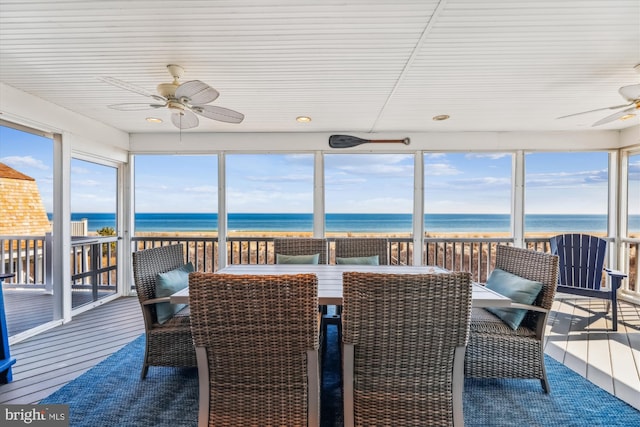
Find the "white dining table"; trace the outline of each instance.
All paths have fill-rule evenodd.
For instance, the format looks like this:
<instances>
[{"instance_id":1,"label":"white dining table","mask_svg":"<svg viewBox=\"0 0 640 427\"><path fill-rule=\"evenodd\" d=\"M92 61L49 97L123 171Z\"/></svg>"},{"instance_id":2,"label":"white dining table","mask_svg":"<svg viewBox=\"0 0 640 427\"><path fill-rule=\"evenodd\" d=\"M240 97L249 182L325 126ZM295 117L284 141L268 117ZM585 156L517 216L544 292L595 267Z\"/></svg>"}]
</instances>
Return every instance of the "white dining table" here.
<instances>
[{"instance_id":1,"label":"white dining table","mask_svg":"<svg viewBox=\"0 0 640 427\"><path fill-rule=\"evenodd\" d=\"M391 273L404 274L447 273L448 271L439 267L431 266L398 266L386 265L382 266L362 265L322 265L300 264L242 264L238 265L231 265L219 270L218 273L241 275L267 275L312 273L318 277L318 305L342 305L342 273L347 272L353 272ZM503 307L511 305L511 299L473 282L472 297L472 307ZM170 302L174 304L189 304L189 291L188 287L171 295Z\"/></svg>"}]
</instances>

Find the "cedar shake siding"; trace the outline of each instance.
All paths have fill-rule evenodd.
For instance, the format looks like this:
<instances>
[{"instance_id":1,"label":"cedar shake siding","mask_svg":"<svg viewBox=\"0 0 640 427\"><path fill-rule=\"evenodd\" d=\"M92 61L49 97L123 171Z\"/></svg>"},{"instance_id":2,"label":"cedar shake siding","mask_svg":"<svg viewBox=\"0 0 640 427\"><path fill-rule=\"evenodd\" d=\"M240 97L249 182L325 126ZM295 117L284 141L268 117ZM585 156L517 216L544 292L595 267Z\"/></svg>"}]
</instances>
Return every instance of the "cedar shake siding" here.
<instances>
[{"instance_id":1,"label":"cedar shake siding","mask_svg":"<svg viewBox=\"0 0 640 427\"><path fill-rule=\"evenodd\" d=\"M37 235L42 236L52 230L35 180L28 176L0 162L0 235Z\"/></svg>"}]
</instances>

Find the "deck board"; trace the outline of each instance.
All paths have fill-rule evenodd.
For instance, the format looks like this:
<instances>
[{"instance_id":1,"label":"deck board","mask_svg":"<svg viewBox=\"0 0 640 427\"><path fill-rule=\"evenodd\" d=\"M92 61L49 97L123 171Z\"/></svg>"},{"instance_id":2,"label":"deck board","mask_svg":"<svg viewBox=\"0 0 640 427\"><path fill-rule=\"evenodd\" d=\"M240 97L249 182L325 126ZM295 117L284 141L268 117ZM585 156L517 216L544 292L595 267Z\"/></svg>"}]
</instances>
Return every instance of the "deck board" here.
<instances>
[{"instance_id":1,"label":"deck board","mask_svg":"<svg viewBox=\"0 0 640 427\"><path fill-rule=\"evenodd\" d=\"M11 355L17 359L13 369L14 382L0 386L0 403L35 403L54 392L68 382L76 378L145 332L138 299L134 296L115 300L78 315L70 322L47 331L11 346Z\"/></svg>"},{"instance_id":2,"label":"deck board","mask_svg":"<svg viewBox=\"0 0 640 427\"><path fill-rule=\"evenodd\" d=\"M640 311L637 306L621 301L618 316L618 332L611 331L611 312L605 315L604 311L606 302L598 299L570 296L559 294L554 302L547 327L547 337L545 343L545 353L567 366L600 387L640 410L640 315Z\"/></svg>"},{"instance_id":3,"label":"deck board","mask_svg":"<svg viewBox=\"0 0 640 427\"><path fill-rule=\"evenodd\" d=\"M144 332L142 314L136 297L118 299L76 316L73 321L47 331L11 346L12 355L19 359L13 370L14 382L0 386L0 403L36 403L121 348ZM598 314L605 310L603 302L586 298L560 296L554 302L548 321L545 352L556 360L576 368L581 375L640 410L640 307L621 301L618 333L609 332L610 322Z\"/></svg>"},{"instance_id":4,"label":"deck board","mask_svg":"<svg viewBox=\"0 0 640 427\"><path fill-rule=\"evenodd\" d=\"M47 293L42 289L26 289L16 288L6 284L3 285L7 323L7 327L10 337L53 320L53 295ZM76 308L88 303L92 302L92 292L72 290L72 307ZM113 294L111 292L98 292L98 298L102 298Z\"/></svg>"}]
</instances>

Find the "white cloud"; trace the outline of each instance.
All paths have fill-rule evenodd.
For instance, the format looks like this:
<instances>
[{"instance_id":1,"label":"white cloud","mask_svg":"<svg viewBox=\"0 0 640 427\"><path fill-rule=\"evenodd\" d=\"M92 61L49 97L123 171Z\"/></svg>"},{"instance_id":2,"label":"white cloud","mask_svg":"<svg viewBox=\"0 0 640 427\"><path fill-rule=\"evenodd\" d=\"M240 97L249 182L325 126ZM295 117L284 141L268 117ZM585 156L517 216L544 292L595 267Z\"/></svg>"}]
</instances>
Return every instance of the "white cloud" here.
<instances>
[{"instance_id":1,"label":"white cloud","mask_svg":"<svg viewBox=\"0 0 640 427\"><path fill-rule=\"evenodd\" d=\"M429 163L424 165L424 172L425 176L444 176L457 175L463 173L452 165L447 163Z\"/></svg>"},{"instance_id":2,"label":"white cloud","mask_svg":"<svg viewBox=\"0 0 640 427\"><path fill-rule=\"evenodd\" d=\"M0 162L4 163L18 170L22 167L39 169L40 170L47 170L50 168L41 161L30 156L9 156L0 158Z\"/></svg>"},{"instance_id":3,"label":"white cloud","mask_svg":"<svg viewBox=\"0 0 640 427\"><path fill-rule=\"evenodd\" d=\"M494 160L496 160L507 157L511 157L513 155L510 153L470 153L465 156L465 157L470 158L488 158Z\"/></svg>"},{"instance_id":4,"label":"white cloud","mask_svg":"<svg viewBox=\"0 0 640 427\"><path fill-rule=\"evenodd\" d=\"M190 193L212 194L217 194L217 187L213 186L209 186L203 185L204 186L199 186L189 187L185 188L184 191Z\"/></svg>"}]
</instances>

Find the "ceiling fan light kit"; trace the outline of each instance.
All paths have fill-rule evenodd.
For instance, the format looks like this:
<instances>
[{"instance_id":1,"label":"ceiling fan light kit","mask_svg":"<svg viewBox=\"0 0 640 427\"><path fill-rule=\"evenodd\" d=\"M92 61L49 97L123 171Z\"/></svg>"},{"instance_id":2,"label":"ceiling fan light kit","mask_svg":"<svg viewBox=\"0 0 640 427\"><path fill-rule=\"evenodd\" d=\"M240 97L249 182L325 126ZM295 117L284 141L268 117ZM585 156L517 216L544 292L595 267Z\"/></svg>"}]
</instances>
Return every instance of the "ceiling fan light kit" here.
<instances>
[{"instance_id":1,"label":"ceiling fan light kit","mask_svg":"<svg viewBox=\"0 0 640 427\"><path fill-rule=\"evenodd\" d=\"M162 108L166 107L172 112L171 121L179 129L189 129L199 126L199 120L197 115L210 119L230 123L241 123L244 118L243 114L233 110L208 104L218 98L220 93L204 82L197 80L180 83L179 80L185 72L180 65L170 64L166 66L174 81L170 83L161 83L156 87L157 94L153 94L132 84L110 77L104 77L100 80L118 87L153 99L163 104L134 103L114 104L107 107L121 111L135 111Z\"/></svg>"}]
</instances>

